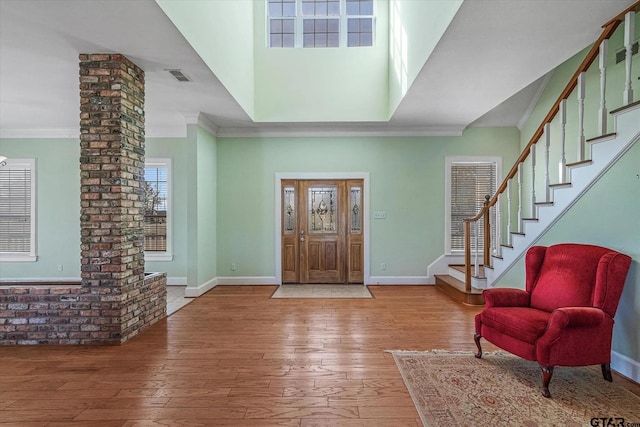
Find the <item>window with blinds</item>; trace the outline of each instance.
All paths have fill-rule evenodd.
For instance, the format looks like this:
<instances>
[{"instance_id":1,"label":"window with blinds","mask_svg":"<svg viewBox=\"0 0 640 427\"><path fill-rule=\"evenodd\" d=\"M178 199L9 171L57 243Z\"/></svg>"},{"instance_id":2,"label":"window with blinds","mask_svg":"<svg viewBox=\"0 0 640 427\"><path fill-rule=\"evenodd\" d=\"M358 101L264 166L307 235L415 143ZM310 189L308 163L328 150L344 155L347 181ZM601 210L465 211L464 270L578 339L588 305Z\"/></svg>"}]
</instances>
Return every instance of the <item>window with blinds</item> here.
<instances>
[{"instance_id":1,"label":"window with blinds","mask_svg":"<svg viewBox=\"0 0 640 427\"><path fill-rule=\"evenodd\" d=\"M459 253L464 251L464 219L474 217L484 205L486 195L493 196L496 190L499 163L499 159L447 158L447 193L449 197L447 205L448 209L446 229L447 253ZM491 232L494 233L496 224L495 211L491 209L490 216ZM484 227L480 227L479 233L480 243L484 237ZM477 232L475 228L472 232L473 236Z\"/></svg>"},{"instance_id":2,"label":"window with blinds","mask_svg":"<svg viewBox=\"0 0 640 427\"><path fill-rule=\"evenodd\" d=\"M5 166L0 167L0 259L14 261L28 261L35 260L35 168L35 159L8 159Z\"/></svg>"},{"instance_id":3,"label":"window with blinds","mask_svg":"<svg viewBox=\"0 0 640 427\"><path fill-rule=\"evenodd\" d=\"M145 194L145 208L144 237L145 259L152 261L164 261L171 260L171 223L170 218L171 159L147 159L145 166L144 184Z\"/></svg>"}]
</instances>

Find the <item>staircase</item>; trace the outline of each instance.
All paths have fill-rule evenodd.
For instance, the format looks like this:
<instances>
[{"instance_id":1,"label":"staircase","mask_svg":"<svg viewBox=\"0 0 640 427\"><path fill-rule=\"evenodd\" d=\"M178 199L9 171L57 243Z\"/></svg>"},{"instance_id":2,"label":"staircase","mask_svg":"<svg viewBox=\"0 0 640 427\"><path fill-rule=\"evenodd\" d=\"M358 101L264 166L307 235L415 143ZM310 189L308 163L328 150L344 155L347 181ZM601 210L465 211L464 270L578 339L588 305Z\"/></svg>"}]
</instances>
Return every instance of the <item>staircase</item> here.
<instances>
[{"instance_id":1,"label":"staircase","mask_svg":"<svg viewBox=\"0 0 640 427\"><path fill-rule=\"evenodd\" d=\"M632 45L637 35L634 31L636 14L640 9L640 0L604 25L604 30L544 119L494 195L488 196L484 207L475 217L465 220L465 260L463 265L450 265L447 274L435 275L437 288L458 301L471 305L484 305L481 292L498 281L545 232L563 216L640 138L640 101L634 101L632 79L640 78L631 75ZM624 79L624 91L623 95L607 92L607 75L608 41L618 31L624 31L625 67ZM597 137L585 139L585 102L597 102L598 118L586 117L589 121L598 122ZM588 75L592 87L599 82L600 99L585 99ZM570 97L576 97L577 121L568 120L567 105ZM567 149L567 135L569 131L575 132L579 142L574 154ZM550 183L550 164L558 165L558 182ZM607 97L613 105L622 105L611 112L607 112ZM478 255L473 263L471 248L483 248ZM490 213L499 219L492 229L489 223ZM607 132L608 115L612 117L613 132ZM480 227L484 227L484 241L478 242ZM567 163L566 157L576 158L575 162ZM597 58L597 66L588 73Z\"/></svg>"}]
</instances>

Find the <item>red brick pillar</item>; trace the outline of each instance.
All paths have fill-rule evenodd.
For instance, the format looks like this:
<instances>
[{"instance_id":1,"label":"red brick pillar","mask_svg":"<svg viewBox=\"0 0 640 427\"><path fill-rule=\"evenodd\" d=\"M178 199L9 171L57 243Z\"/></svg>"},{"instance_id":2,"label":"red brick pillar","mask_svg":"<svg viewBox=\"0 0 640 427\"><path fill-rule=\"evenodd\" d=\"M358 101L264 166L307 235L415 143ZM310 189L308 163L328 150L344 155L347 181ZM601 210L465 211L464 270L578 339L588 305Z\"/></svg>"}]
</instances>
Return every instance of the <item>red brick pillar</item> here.
<instances>
[{"instance_id":1,"label":"red brick pillar","mask_svg":"<svg viewBox=\"0 0 640 427\"><path fill-rule=\"evenodd\" d=\"M145 150L144 123L144 72L121 54L80 54L80 69L81 219L81 279L86 291L91 294L95 316L84 330L89 333L83 342L120 343L135 335L144 324L146 315L140 296L144 291L144 237L143 233L144 213L144 193L143 189Z\"/></svg>"}]
</instances>

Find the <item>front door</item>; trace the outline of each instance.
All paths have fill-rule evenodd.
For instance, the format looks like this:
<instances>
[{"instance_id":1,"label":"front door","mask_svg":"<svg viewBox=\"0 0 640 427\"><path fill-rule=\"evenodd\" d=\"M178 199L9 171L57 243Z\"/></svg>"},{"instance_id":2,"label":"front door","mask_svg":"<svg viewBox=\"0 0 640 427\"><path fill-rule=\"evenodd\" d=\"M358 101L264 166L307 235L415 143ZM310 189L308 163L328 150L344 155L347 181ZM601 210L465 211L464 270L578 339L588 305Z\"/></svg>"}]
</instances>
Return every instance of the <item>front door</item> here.
<instances>
[{"instance_id":1,"label":"front door","mask_svg":"<svg viewBox=\"0 0 640 427\"><path fill-rule=\"evenodd\" d=\"M362 208L363 180L282 180L282 273L283 283L363 283L363 243Z\"/></svg>"}]
</instances>

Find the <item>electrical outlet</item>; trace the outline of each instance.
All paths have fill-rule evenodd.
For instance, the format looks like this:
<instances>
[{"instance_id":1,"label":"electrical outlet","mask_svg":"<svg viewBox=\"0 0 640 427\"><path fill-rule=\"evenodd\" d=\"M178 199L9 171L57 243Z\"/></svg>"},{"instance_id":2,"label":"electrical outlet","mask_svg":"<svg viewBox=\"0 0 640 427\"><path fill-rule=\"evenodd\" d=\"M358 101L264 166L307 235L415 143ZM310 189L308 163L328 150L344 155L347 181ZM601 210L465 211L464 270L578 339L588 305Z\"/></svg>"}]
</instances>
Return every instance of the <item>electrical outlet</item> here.
<instances>
[{"instance_id":1,"label":"electrical outlet","mask_svg":"<svg viewBox=\"0 0 640 427\"><path fill-rule=\"evenodd\" d=\"M386 267L386 263L382 262L384 263L381 263L380 268L382 270L386 270L387 266Z\"/></svg>"},{"instance_id":2,"label":"electrical outlet","mask_svg":"<svg viewBox=\"0 0 640 427\"><path fill-rule=\"evenodd\" d=\"M63 266L61 263L59 266L58 264L57 270L59 271L63 271Z\"/></svg>"},{"instance_id":3,"label":"electrical outlet","mask_svg":"<svg viewBox=\"0 0 640 427\"><path fill-rule=\"evenodd\" d=\"M237 267L235 263L232 263L231 266L231 271L236 271Z\"/></svg>"}]
</instances>

